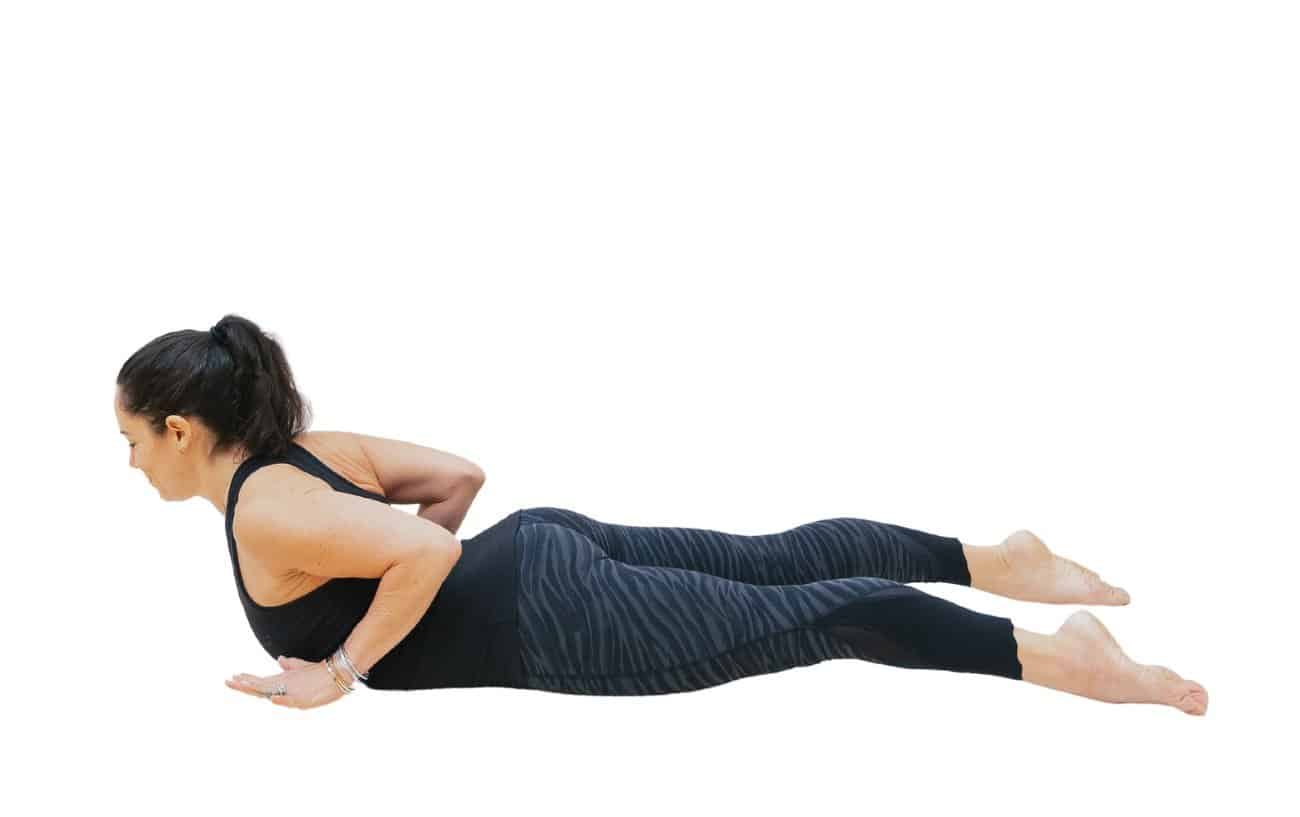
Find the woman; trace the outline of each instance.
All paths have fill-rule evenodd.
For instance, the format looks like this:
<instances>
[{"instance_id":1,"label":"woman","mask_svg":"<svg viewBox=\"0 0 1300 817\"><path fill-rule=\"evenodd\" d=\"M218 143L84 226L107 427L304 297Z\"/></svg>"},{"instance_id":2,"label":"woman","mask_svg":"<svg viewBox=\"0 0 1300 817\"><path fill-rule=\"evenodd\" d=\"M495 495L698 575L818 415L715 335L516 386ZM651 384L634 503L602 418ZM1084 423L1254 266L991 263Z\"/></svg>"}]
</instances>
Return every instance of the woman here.
<instances>
[{"instance_id":1,"label":"woman","mask_svg":"<svg viewBox=\"0 0 1300 817\"><path fill-rule=\"evenodd\" d=\"M701 529L612 525L561 507L519 509L462 544L454 534L485 477L476 465L442 451L357 433L305 431L308 413L278 341L241 316L227 315L207 332L186 330L159 336L130 357L116 378L115 411L132 459L166 500L205 496L223 514L237 592L255 635L284 671L270 676L235 675L228 686L282 705L309 708L339 699L359 682L378 689L499 686L575 694L638 695L684 692L836 658L853 658L896 666L997 675L1108 702L1165 704L1202 716L1209 700L1204 688L1163 667L1134 663L1093 615L1079 610L1053 634L1033 633L906 585L907 581L947 581L1030 602L1125 605L1130 597L1082 566L1054 554L1030 531L1016 531L999 545L980 547L902 526L849 517L819 520L777 534L746 536ZM418 515L394 510L389 504L421 504Z\"/></svg>"}]
</instances>

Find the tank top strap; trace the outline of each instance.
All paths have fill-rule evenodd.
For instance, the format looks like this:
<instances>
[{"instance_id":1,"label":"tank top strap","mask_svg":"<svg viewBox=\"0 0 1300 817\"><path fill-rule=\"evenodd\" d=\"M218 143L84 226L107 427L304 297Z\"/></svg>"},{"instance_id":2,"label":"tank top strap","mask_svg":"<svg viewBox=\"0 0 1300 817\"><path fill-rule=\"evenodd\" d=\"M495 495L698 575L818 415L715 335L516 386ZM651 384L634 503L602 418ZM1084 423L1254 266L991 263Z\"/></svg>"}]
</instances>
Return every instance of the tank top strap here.
<instances>
[{"instance_id":1,"label":"tank top strap","mask_svg":"<svg viewBox=\"0 0 1300 817\"><path fill-rule=\"evenodd\" d=\"M296 443L291 443L286 455L277 461L286 461L307 472L324 480L336 490L391 504L385 496L362 488L338 474L304 447Z\"/></svg>"},{"instance_id":2,"label":"tank top strap","mask_svg":"<svg viewBox=\"0 0 1300 817\"><path fill-rule=\"evenodd\" d=\"M390 504L388 498L380 494L364 489L348 480L330 468L304 447L296 443L290 443L290 446L282 456L258 455L249 457L240 463L233 476L229 487L226 510L228 528L240 489L249 476L259 468L274 463L288 463L323 480L335 490Z\"/></svg>"}]
</instances>

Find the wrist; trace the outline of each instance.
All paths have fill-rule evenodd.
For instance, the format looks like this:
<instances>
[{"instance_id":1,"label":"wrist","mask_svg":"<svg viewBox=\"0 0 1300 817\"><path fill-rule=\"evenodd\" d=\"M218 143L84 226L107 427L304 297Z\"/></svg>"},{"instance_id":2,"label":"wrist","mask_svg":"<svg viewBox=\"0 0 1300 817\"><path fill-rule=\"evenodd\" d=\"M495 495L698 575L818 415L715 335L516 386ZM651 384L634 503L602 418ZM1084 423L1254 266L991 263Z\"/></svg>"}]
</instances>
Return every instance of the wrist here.
<instances>
[{"instance_id":1,"label":"wrist","mask_svg":"<svg viewBox=\"0 0 1300 817\"><path fill-rule=\"evenodd\" d=\"M345 639L334 651L334 661L353 676L368 676L374 663L370 658L363 645L349 645Z\"/></svg>"},{"instance_id":2,"label":"wrist","mask_svg":"<svg viewBox=\"0 0 1300 817\"><path fill-rule=\"evenodd\" d=\"M351 652L347 650L346 645L341 644L332 655L332 663L344 681L352 686L358 685L362 680L361 675L369 676L369 669L361 666Z\"/></svg>"},{"instance_id":3,"label":"wrist","mask_svg":"<svg viewBox=\"0 0 1300 817\"><path fill-rule=\"evenodd\" d=\"M355 689L356 685L356 678L346 667L343 661L339 659L339 654L337 650L322 662L330 676L332 681L344 694Z\"/></svg>"}]
</instances>

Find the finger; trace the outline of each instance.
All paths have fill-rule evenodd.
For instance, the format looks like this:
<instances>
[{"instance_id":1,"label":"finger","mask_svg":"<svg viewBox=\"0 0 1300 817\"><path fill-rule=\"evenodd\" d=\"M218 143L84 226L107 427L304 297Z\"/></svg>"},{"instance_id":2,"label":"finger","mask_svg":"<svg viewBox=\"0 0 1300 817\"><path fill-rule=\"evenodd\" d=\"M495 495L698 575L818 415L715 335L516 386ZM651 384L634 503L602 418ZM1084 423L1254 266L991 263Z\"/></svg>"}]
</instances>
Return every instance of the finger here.
<instances>
[{"instance_id":1,"label":"finger","mask_svg":"<svg viewBox=\"0 0 1300 817\"><path fill-rule=\"evenodd\" d=\"M245 682L232 679L226 679L225 684L230 688L243 693L260 697L263 694L250 684Z\"/></svg>"},{"instance_id":2,"label":"finger","mask_svg":"<svg viewBox=\"0 0 1300 817\"><path fill-rule=\"evenodd\" d=\"M246 673L238 673L230 677L234 680L247 684L259 684L278 676L272 676L262 677Z\"/></svg>"},{"instance_id":3,"label":"finger","mask_svg":"<svg viewBox=\"0 0 1300 817\"><path fill-rule=\"evenodd\" d=\"M262 696L284 678L283 674L261 677L245 673L240 673L233 676L230 680L235 688L253 695Z\"/></svg>"},{"instance_id":4,"label":"finger","mask_svg":"<svg viewBox=\"0 0 1300 817\"><path fill-rule=\"evenodd\" d=\"M276 660L282 668L287 670L304 668L312 665L313 662L307 661L299 658L280 656Z\"/></svg>"},{"instance_id":5,"label":"finger","mask_svg":"<svg viewBox=\"0 0 1300 817\"><path fill-rule=\"evenodd\" d=\"M227 684L233 688L241 691L248 692L255 688L253 679L245 674L236 674L227 679Z\"/></svg>"},{"instance_id":6,"label":"finger","mask_svg":"<svg viewBox=\"0 0 1300 817\"><path fill-rule=\"evenodd\" d=\"M259 689L270 689L278 683L286 682L287 678L287 672L283 672L272 675L261 676L245 673L238 673L231 678L247 686Z\"/></svg>"}]
</instances>

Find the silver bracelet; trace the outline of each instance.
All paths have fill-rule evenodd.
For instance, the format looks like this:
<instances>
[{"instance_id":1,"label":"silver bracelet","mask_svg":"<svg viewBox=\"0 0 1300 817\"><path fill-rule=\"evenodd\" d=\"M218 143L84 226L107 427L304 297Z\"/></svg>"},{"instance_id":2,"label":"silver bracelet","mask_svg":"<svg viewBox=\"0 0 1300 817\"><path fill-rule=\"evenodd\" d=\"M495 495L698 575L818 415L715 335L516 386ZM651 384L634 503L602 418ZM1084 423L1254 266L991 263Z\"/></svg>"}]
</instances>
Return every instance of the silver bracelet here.
<instances>
[{"instance_id":1,"label":"silver bracelet","mask_svg":"<svg viewBox=\"0 0 1300 817\"><path fill-rule=\"evenodd\" d=\"M335 670L342 677L346 677L346 684L350 690L353 688L357 679L355 673L352 673L344 668L341 662L337 649L331 656L331 662Z\"/></svg>"},{"instance_id":2,"label":"silver bracelet","mask_svg":"<svg viewBox=\"0 0 1300 817\"><path fill-rule=\"evenodd\" d=\"M343 683L333 663L332 656L326 658L324 662L334 681L341 691L347 694L353 691L351 687Z\"/></svg>"},{"instance_id":3,"label":"silver bracelet","mask_svg":"<svg viewBox=\"0 0 1300 817\"><path fill-rule=\"evenodd\" d=\"M347 669L357 678L364 681L369 677L368 673L361 673L355 666L347 654L343 645L339 646L337 653L341 658Z\"/></svg>"},{"instance_id":4,"label":"silver bracelet","mask_svg":"<svg viewBox=\"0 0 1300 817\"><path fill-rule=\"evenodd\" d=\"M347 690L345 685L341 681L333 664L332 657L327 657L324 661L325 666L330 673L333 681L339 689L346 694Z\"/></svg>"}]
</instances>

